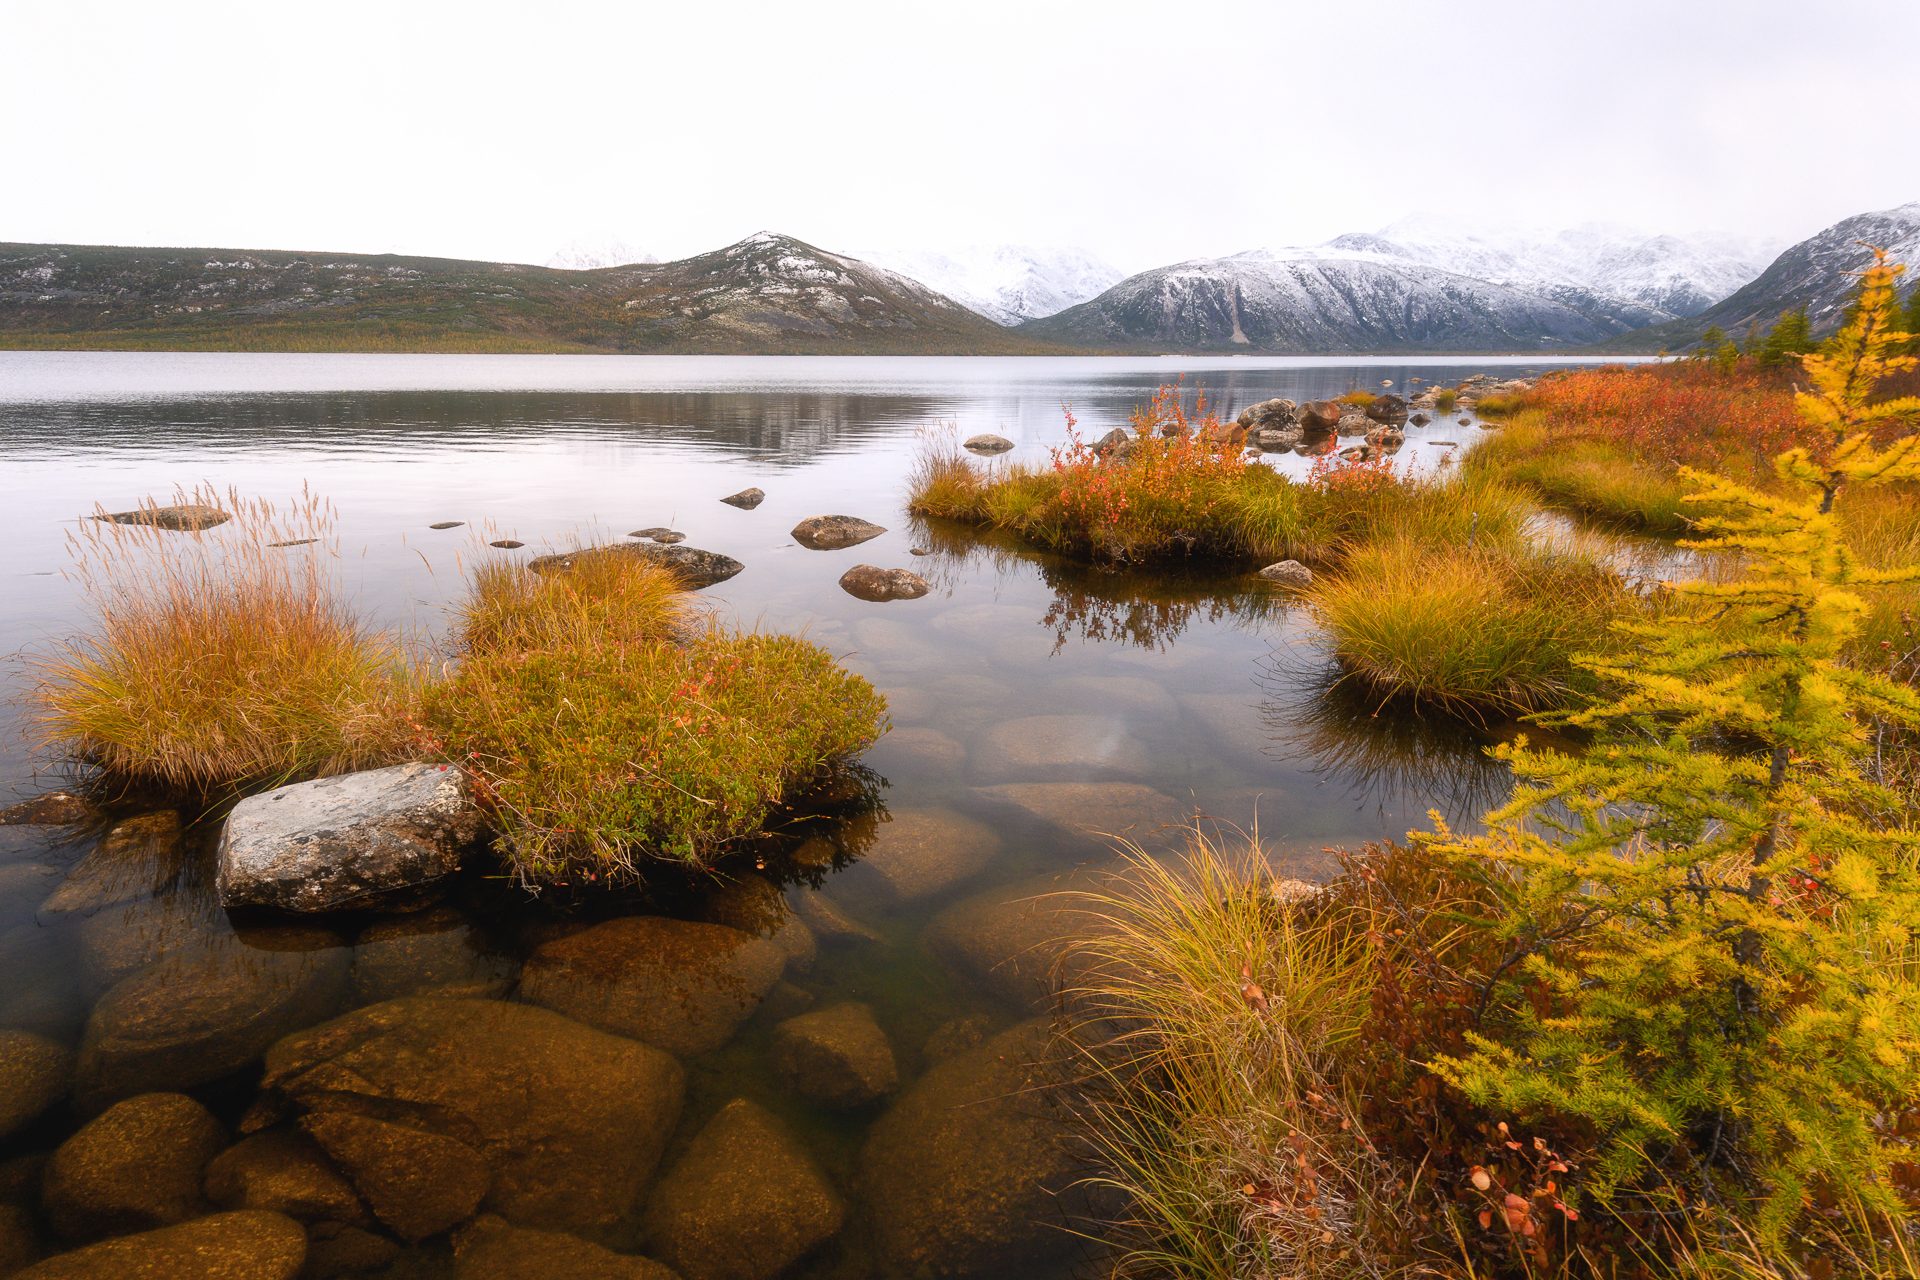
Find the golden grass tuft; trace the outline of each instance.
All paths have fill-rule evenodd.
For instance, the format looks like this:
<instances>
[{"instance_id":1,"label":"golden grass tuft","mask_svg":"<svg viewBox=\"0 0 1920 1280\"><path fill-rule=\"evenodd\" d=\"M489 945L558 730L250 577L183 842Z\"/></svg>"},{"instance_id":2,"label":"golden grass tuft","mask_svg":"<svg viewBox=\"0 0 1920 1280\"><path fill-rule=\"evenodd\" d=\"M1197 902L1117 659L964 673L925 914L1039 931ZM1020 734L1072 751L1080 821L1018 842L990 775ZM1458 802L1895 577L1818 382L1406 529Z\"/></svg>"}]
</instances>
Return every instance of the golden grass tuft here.
<instances>
[{"instance_id":1,"label":"golden grass tuft","mask_svg":"<svg viewBox=\"0 0 1920 1280\"><path fill-rule=\"evenodd\" d=\"M204 532L172 532L149 525L82 520L69 538L76 578L91 615L90 633L30 657L37 746L51 755L99 766L110 778L211 795L373 767L408 757L415 672L394 640L365 629L344 602L333 579L332 507L308 493L283 513L272 504L203 490L174 499L224 508L234 519Z\"/></svg>"}]
</instances>

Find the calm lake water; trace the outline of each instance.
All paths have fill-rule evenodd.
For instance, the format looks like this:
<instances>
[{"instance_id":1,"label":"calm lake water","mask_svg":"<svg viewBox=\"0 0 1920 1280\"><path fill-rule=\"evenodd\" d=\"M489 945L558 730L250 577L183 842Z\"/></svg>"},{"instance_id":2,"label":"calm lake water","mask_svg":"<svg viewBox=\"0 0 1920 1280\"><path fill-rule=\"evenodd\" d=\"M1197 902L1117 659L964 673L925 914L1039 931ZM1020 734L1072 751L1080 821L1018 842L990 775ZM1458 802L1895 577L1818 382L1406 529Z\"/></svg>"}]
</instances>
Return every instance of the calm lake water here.
<instances>
[{"instance_id":1,"label":"calm lake water","mask_svg":"<svg viewBox=\"0 0 1920 1280\"><path fill-rule=\"evenodd\" d=\"M337 506L341 579L363 614L431 642L475 558L531 556L660 524L747 567L706 594L738 625L806 633L889 694L895 731L864 762L885 779L883 814L847 828L811 827L819 893L791 886L816 954L792 953L767 1005L711 1050L683 1050L685 1104L666 1119L662 1190L592 1220L526 1214L628 1252L669 1253L666 1203L711 1173L729 1101L748 1098L846 1208L838 1234L815 1222L796 1275L1052 1274L1072 1258L1059 1233L1012 1245L1021 1265L945 1248L948 1263L915 1261L899 1222L925 1211L967 1233L968 1192L939 1185L940 1140L914 1117L977 1100L1011 1029L1037 1007L1004 962L1019 949L1005 908L1065 883L1102 853L1083 827L1161 844L1160 823L1193 812L1253 833L1277 875L1325 876L1330 848L1401 836L1433 808L1466 823L1506 787L1474 734L1377 716L1343 698L1300 610L1242 573L1102 573L909 520L904 482L923 432L997 432L1017 442L1013 458L1042 458L1065 438L1065 405L1091 440L1175 377L1234 413L1251 402L1562 367L1537 360L1034 359L324 356L0 353L0 533L7 548L0 653L18 656L84 627L65 539L96 503L117 511L197 485L286 502L308 487ZM259 1126L257 1056L200 1005L201 1061L246 1064L197 1070L163 1054L105 1081L99 1062L139 983L173 963L183 984L219 968L237 1022L278 1035L384 997L423 990L508 999L527 953L611 914L715 915L699 888L571 915L477 880L413 923L358 916L302 933L284 921L230 923L210 898L207 831L191 830L178 864L67 909L49 905L94 841L16 831L0 852L0 1023L78 1049L82 1097L0 1139L0 1162L52 1150L113 1095L186 1088L229 1126ZM805 1101L769 1056L779 1016L864 1003L898 1065L895 1099L830 1110ZM26 749L18 699L0 709L0 805L63 783ZM914 569L936 586L927 598L874 605L845 594L836 579L855 563ZM841 552L811 552L788 535L803 517L845 513L888 526L885 536ZM1479 432L1450 420L1409 431L1402 464L1428 467ZM394 1274L438 1274L454 1266L444 1234L430 1233ZM889 1161L933 1172L903 1203ZM321 994L264 1008L247 984ZM717 501L751 485L768 495L752 512ZM42 1249L81 1237L39 1219ZM1307 460L1282 453L1264 462L1302 472ZM7 665L9 693L20 693L24 665ZM176 1034L149 1016L140 1035Z\"/></svg>"}]
</instances>

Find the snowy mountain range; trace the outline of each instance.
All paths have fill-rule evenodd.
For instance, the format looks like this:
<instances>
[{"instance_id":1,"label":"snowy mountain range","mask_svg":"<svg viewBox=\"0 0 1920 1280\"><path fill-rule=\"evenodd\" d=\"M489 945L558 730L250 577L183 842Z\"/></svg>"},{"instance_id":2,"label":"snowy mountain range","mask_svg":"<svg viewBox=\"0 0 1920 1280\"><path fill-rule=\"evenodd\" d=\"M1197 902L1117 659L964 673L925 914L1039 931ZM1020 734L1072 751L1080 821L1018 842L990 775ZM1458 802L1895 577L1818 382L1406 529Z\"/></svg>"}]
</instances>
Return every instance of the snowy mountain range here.
<instances>
[{"instance_id":1,"label":"snowy mountain range","mask_svg":"<svg viewBox=\"0 0 1920 1280\"><path fill-rule=\"evenodd\" d=\"M1124 278L1125 273L1083 248L1041 248L1023 245L978 245L946 250L882 249L856 251L852 256L918 281L999 324L1010 326L1056 313L1097 296Z\"/></svg>"},{"instance_id":2,"label":"snowy mountain range","mask_svg":"<svg viewBox=\"0 0 1920 1280\"><path fill-rule=\"evenodd\" d=\"M589 270L638 264L653 264L661 261L656 255L636 249L617 237L598 237L594 238L576 238L567 242L544 263L546 267L565 270Z\"/></svg>"}]
</instances>

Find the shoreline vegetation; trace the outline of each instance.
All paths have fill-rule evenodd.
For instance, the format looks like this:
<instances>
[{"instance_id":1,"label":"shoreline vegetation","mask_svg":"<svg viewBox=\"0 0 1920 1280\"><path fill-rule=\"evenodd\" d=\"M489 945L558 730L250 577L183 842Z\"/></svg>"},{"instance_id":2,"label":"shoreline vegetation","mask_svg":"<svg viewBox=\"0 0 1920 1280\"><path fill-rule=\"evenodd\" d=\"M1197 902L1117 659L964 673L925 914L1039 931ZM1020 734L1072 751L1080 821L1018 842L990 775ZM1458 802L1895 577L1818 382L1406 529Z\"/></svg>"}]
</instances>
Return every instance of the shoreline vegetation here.
<instances>
[{"instance_id":1,"label":"shoreline vegetation","mask_svg":"<svg viewBox=\"0 0 1920 1280\"><path fill-rule=\"evenodd\" d=\"M702 618L677 574L637 555L575 555L551 575L480 560L471 570L448 653L432 653L364 624L340 595L329 564L335 556L332 506L309 493L288 511L229 492L226 528L183 544L156 522L83 521L71 539L75 576L93 612L93 632L29 658L38 751L94 769L108 790L156 788L214 806L293 782L420 759L456 764L470 776L504 868L521 884L634 884L665 865L700 870L744 845L786 800L814 788L886 732L885 700L816 645L798 638L731 631ZM206 509L222 506L217 493L180 495Z\"/></svg>"},{"instance_id":2,"label":"shoreline vegetation","mask_svg":"<svg viewBox=\"0 0 1920 1280\"><path fill-rule=\"evenodd\" d=\"M1870 593L1920 581L1920 556L1882 568L1849 551L1848 505L1920 478L1920 397L1872 396L1873 385L1916 367L1892 318L1894 270L1883 263L1864 275L1860 305L1837 337L1804 359L1799 438L1749 484L1699 470L1676 470L1709 548L1734 558L1735 572L1671 587L1662 613L1628 616L1611 651L1579 656L1594 685L1542 723L1591 738L1572 753L1501 746L1519 786L1472 837L1435 829L1340 857L1341 874L1312 893L1280 892L1254 834L1239 846L1195 829L1181 860L1128 851L1108 888L1071 894L1095 924L1056 970L1062 1104L1091 1145L1094 1180L1130 1205L1118 1274L1232 1277L1644 1277L1821 1280L1920 1276L1920 703L1913 646L1863 662L1857 644Z\"/></svg>"}]
</instances>

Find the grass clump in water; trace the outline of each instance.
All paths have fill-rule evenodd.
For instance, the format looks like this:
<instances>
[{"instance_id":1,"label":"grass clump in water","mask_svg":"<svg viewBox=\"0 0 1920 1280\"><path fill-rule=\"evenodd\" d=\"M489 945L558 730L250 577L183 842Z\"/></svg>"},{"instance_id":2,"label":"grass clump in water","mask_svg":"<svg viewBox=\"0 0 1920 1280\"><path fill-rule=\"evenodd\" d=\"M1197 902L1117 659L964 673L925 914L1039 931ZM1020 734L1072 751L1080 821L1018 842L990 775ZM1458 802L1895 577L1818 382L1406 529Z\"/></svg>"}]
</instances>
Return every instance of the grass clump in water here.
<instances>
[{"instance_id":1,"label":"grass clump in water","mask_svg":"<svg viewBox=\"0 0 1920 1280\"><path fill-rule=\"evenodd\" d=\"M144 524L83 521L70 539L78 584L91 612L91 632L31 660L38 746L52 755L97 765L112 782L158 785L190 794L226 795L405 760L413 749L408 722L418 680L397 641L366 628L342 599L330 568L333 512L330 505L308 494L284 514L269 503L204 491L175 499L223 508L233 519L217 528L182 533Z\"/></svg>"},{"instance_id":2,"label":"grass clump in water","mask_svg":"<svg viewBox=\"0 0 1920 1280\"><path fill-rule=\"evenodd\" d=\"M465 652L456 671L425 695L425 721L445 751L470 772L499 832L498 847L522 883L632 881L650 859L704 866L731 844L759 830L784 797L865 748L885 729L884 701L864 679L841 670L826 651L798 637L734 633L711 627L685 644L671 638L687 628L683 589L672 573L628 554L580 556L572 571L545 578L514 571L478 571L461 615Z\"/></svg>"}]
</instances>

